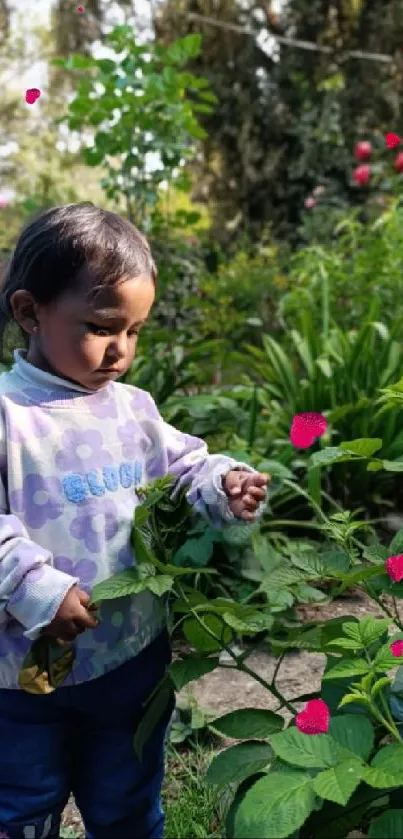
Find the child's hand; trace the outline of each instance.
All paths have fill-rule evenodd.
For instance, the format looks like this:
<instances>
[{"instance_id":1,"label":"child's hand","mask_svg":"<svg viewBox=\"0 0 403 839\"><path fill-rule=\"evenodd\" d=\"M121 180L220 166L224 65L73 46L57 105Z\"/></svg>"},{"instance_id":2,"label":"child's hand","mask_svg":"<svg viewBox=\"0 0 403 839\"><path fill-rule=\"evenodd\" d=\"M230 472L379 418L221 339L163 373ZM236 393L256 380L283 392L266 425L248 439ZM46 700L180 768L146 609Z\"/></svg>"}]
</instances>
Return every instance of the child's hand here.
<instances>
[{"instance_id":1,"label":"child's hand","mask_svg":"<svg viewBox=\"0 0 403 839\"><path fill-rule=\"evenodd\" d=\"M47 635L51 635L61 641L67 642L72 641L80 634L89 628L97 628L99 621L89 613L95 609L95 604L87 608L90 598L88 594L75 585L67 593L51 623L44 629L42 634Z\"/></svg>"},{"instance_id":2,"label":"child's hand","mask_svg":"<svg viewBox=\"0 0 403 839\"><path fill-rule=\"evenodd\" d=\"M235 516L246 521L253 521L259 504L267 497L267 485L271 479L269 475L257 472L253 473L239 470L231 470L223 479L223 487L230 500L229 507Z\"/></svg>"}]
</instances>

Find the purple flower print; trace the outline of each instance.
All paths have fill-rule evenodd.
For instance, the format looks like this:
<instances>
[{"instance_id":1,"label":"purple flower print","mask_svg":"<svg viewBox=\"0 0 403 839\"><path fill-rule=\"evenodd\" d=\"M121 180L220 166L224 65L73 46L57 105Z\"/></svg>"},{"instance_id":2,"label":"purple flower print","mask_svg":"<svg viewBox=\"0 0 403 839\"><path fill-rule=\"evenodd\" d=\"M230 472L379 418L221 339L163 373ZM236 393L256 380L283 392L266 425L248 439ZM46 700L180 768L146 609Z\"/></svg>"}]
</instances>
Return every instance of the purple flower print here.
<instances>
[{"instance_id":1,"label":"purple flower print","mask_svg":"<svg viewBox=\"0 0 403 839\"><path fill-rule=\"evenodd\" d=\"M104 545L105 540L110 541L116 534L119 528L118 521L118 512L115 503L109 499L102 500L98 499L96 503L90 502L84 507L80 511L70 526L70 534L75 538L83 541L87 549L93 553L100 553Z\"/></svg>"},{"instance_id":2,"label":"purple flower print","mask_svg":"<svg viewBox=\"0 0 403 839\"><path fill-rule=\"evenodd\" d=\"M116 419L118 415L115 398L115 395L113 391L113 383L109 383L111 384L104 389L97 392L89 398L88 403L89 408L92 414L99 419L105 419L107 418Z\"/></svg>"},{"instance_id":3,"label":"purple flower print","mask_svg":"<svg viewBox=\"0 0 403 839\"><path fill-rule=\"evenodd\" d=\"M101 605L100 616L100 624L96 629L92 630L94 639L97 643L105 643L108 650L112 649L116 646L128 636L132 628L131 615L131 603L126 601L123 605L122 602L126 598L119 598L114 601L113 608L109 604L105 608Z\"/></svg>"},{"instance_id":4,"label":"purple flower print","mask_svg":"<svg viewBox=\"0 0 403 839\"><path fill-rule=\"evenodd\" d=\"M118 553L117 558L118 566L115 571L119 572L135 566L135 559L133 550L129 542L122 547Z\"/></svg>"},{"instance_id":5,"label":"purple flower print","mask_svg":"<svg viewBox=\"0 0 403 839\"><path fill-rule=\"evenodd\" d=\"M145 452L149 444L149 440L135 420L128 420L125 424L118 427L117 430L117 434L122 443L122 448L123 456L129 460L137 458L140 454Z\"/></svg>"},{"instance_id":6,"label":"purple flower print","mask_svg":"<svg viewBox=\"0 0 403 839\"><path fill-rule=\"evenodd\" d=\"M140 413L145 415L152 420L156 420L160 419L160 415L154 401L148 393L139 389L135 388L133 396L129 403L135 417Z\"/></svg>"},{"instance_id":7,"label":"purple flower print","mask_svg":"<svg viewBox=\"0 0 403 839\"><path fill-rule=\"evenodd\" d=\"M154 446L151 452L151 457L147 461L146 466L146 470L148 479L155 479L163 476L167 474L167 459L165 454L163 450L158 449Z\"/></svg>"},{"instance_id":8,"label":"purple flower print","mask_svg":"<svg viewBox=\"0 0 403 839\"><path fill-rule=\"evenodd\" d=\"M35 407L31 407L30 411L22 413L21 418L20 425L13 423L10 427L10 439L14 442L21 443L25 443L27 439L43 438L51 434L52 428L52 423L50 419Z\"/></svg>"},{"instance_id":9,"label":"purple flower print","mask_svg":"<svg viewBox=\"0 0 403 839\"><path fill-rule=\"evenodd\" d=\"M76 429L68 429L63 434L61 440L62 447L57 453L55 457L55 464L61 470L68 472L87 472L92 470L96 470L113 462L112 456L107 451L102 448L104 440L102 434L97 430L92 430L84 431Z\"/></svg>"},{"instance_id":10,"label":"purple flower print","mask_svg":"<svg viewBox=\"0 0 403 839\"><path fill-rule=\"evenodd\" d=\"M73 577L78 577L80 581L80 587L88 593L96 577L98 568L97 563L90 559L84 558L76 562L64 556L54 556L54 567L59 570Z\"/></svg>"},{"instance_id":11,"label":"purple flower print","mask_svg":"<svg viewBox=\"0 0 403 839\"><path fill-rule=\"evenodd\" d=\"M10 493L10 506L13 513L23 514L26 525L34 529L39 529L49 520L55 520L62 515L64 505L63 500L60 480L52 477L46 478L35 473L30 473L24 479L22 490L15 490Z\"/></svg>"}]
</instances>

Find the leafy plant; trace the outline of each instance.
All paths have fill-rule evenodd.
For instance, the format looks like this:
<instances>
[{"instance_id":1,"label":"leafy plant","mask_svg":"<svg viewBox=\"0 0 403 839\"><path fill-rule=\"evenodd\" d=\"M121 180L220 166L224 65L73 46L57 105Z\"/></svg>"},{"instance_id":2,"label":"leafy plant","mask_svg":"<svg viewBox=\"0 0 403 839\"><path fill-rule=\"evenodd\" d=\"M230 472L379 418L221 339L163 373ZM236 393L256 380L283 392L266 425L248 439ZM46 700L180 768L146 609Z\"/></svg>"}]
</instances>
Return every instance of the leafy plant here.
<instances>
[{"instance_id":1,"label":"leafy plant","mask_svg":"<svg viewBox=\"0 0 403 839\"><path fill-rule=\"evenodd\" d=\"M210 113L216 99L209 89L208 81L182 69L200 51L201 37L195 34L178 39L168 46L158 43L138 44L133 26L121 24L105 36L106 45L116 56L101 59L75 54L66 59L53 59L53 64L78 75L79 83L76 95L69 105L68 114L57 120L57 124L66 122L71 130L81 131L85 128L95 128L93 143L83 149L84 159L89 166L107 165L107 176L100 182L108 198L115 199L124 195L128 216L150 231L152 214L159 203L159 187L165 181L185 189L190 187L183 170L183 163L195 154L194 141L206 135L198 122L197 113ZM160 162L159 168L151 168L149 158L157 155Z\"/></svg>"}]
</instances>

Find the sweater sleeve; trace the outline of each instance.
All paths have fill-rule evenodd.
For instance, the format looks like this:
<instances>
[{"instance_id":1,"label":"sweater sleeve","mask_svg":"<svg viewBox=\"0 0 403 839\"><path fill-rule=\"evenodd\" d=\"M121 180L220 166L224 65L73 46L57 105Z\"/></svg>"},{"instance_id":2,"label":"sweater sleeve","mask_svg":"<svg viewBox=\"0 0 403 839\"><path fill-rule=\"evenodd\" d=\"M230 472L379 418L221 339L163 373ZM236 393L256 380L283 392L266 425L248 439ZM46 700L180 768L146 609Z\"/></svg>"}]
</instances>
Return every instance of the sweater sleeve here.
<instances>
[{"instance_id":1,"label":"sweater sleeve","mask_svg":"<svg viewBox=\"0 0 403 839\"><path fill-rule=\"evenodd\" d=\"M223 479L228 472L234 469L255 472L251 466L227 456L218 454L210 454L204 441L194 436L180 432L162 419L153 402L155 422L158 433L158 444L166 456L168 473L176 479L174 494L185 486L189 486L186 495L188 502L216 528L221 528L224 524L247 523L235 517L229 507L229 500L223 488ZM265 501L258 507L257 518L261 517L265 506Z\"/></svg>"},{"instance_id":2,"label":"sweater sleeve","mask_svg":"<svg viewBox=\"0 0 403 839\"><path fill-rule=\"evenodd\" d=\"M66 594L80 580L52 567L52 554L31 540L25 527L18 517L7 512L8 505L4 483L0 475L0 625L5 622L8 616L14 617L25 629L24 636L34 641L40 634L41 630L51 622Z\"/></svg>"}]
</instances>

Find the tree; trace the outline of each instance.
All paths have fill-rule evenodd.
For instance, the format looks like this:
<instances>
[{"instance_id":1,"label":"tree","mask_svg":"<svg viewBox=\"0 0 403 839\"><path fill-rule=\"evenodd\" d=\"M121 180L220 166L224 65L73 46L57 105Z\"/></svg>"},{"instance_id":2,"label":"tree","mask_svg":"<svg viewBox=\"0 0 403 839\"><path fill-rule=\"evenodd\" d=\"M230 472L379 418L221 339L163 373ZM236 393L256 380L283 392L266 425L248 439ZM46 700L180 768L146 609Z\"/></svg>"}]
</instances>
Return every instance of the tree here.
<instances>
[{"instance_id":1,"label":"tree","mask_svg":"<svg viewBox=\"0 0 403 839\"><path fill-rule=\"evenodd\" d=\"M219 102L213 114L201 119L209 138L202 146L202 161L197 172L198 198L203 197L212 206L216 236L225 243L241 231L258 238L269 224L278 235L297 241L304 200L310 190L321 183L330 194L336 195L341 209L366 197L351 183L351 153L355 140L367 132L402 129L403 62L400 53L403 31L403 11L401 0L383 0L382 4L373 0L287 0L280 15L274 15L267 0L166 0L154 18L157 38L167 41L189 32L200 31L203 36L203 53L191 64L191 71L206 75ZM302 49L294 44L280 44L270 55L259 46L262 37L271 35L310 42L331 52ZM389 63L349 57L351 50L385 53L393 59ZM188 12L216 18L223 28L189 18ZM241 33L226 27L233 25L250 29L252 34Z\"/></svg>"}]
</instances>

